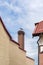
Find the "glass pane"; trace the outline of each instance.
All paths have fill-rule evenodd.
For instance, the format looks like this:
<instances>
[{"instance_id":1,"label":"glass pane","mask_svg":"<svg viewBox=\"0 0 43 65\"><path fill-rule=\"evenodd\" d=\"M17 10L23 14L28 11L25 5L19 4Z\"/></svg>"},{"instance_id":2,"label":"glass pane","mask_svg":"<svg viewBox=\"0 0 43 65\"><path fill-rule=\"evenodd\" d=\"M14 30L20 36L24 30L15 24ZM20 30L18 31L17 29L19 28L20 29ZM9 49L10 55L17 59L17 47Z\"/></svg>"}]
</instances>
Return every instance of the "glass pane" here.
<instances>
[{"instance_id":1,"label":"glass pane","mask_svg":"<svg viewBox=\"0 0 43 65\"><path fill-rule=\"evenodd\" d=\"M43 52L43 46L40 47L40 52Z\"/></svg>"}]
</instances>

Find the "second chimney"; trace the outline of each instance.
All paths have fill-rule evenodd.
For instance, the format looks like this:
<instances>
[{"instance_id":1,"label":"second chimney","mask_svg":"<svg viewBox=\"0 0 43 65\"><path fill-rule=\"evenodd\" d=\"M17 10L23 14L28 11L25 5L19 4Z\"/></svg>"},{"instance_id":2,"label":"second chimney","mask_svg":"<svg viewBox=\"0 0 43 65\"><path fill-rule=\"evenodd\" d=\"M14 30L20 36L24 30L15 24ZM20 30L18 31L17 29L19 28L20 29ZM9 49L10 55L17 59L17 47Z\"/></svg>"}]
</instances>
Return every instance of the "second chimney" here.
<instances>
[{"instance_id":1,"label":"second chimney","mask_svg":"<svg viewBox=\"0 0 43 65\"><path fill-rule=\"evenodd\" d=\"M24 50L24 34L25 34L22 28L18 31L18 42L20 46L19 47Z\"/></svg>"}]
</instances>

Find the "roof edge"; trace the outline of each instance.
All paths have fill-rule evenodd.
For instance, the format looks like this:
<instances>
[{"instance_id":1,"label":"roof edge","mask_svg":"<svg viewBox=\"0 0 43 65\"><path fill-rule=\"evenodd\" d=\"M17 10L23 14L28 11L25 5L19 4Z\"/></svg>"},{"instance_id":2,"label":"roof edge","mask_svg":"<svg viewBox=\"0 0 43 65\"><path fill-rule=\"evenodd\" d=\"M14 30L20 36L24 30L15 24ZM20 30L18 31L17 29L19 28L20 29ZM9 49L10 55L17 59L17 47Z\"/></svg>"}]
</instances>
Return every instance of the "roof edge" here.
<instances>
[{"instance_id":1,"label":"roof edge","mask_svg":"<svg viewBox=\"0 0 43 65\"><path fill-rule=\"evenodd\" d=\"M41 33L32 34L32 37L39 36L42 34L43 34L43 32Z\"/></svg>"},{"instance_id":2,"label":"roof edge","mask_svg":"<svg viewBox=\"0 0 43 65\"><path fill-rule=\"evenodd\" d=\"M26 50L22 49L20 47L18 48L24 52L26 52Z\"/></svg>"},{"instance_id":3,"label":"roof edge","mask_svg":"<svg viewBox=\"0 0 43 65\"><path fill-rule=\"evenodd\" d=\"M20 46L18 42L17 42L11 38L10 40L14 43Z\"/></svg>"},{"instance_id":4,"label":"roof edge","mask_svg":"<svg viewBox=\"0 0 43 65\"><path fill-rule=\"evenodd\" d=\"M34 61L35 61L33 58L26 56L26 58L30 59Z\"/></svg>"},{"instance_id":5,"label":"roof edge","mask_svg":"<svg viewBox=\"0 0 43 65\"><path fill-rule=\"evenodd\" d=\"M0 19L4 29L12 42L14 42L18 45L20 44L18 43L14 40L12 40L12 38L10 34L6 28L5 24L3 22L2 18L0 16Z\"/></svg>"},{"instance_id":6,"label":"roof edge","mask_svg":"<svg viewBox=\"0 0 43 65\"><path fill-rule=\"evenodd\" d=\"M6 28L5 24L3 22L1 16L0 19L4 29L5 29L6 32L9 37L12 38L10 34Z\"/></svg>"},{"instance_id":7,"label":"roof edge","mask_svg":"<svg viewBox=\"0 0 43 65\"><path fill-rule=\"evenodd\" d=\"M37 23L35 23L35 25L39 24L39 22Z\"/></svg>"}]
</instances>

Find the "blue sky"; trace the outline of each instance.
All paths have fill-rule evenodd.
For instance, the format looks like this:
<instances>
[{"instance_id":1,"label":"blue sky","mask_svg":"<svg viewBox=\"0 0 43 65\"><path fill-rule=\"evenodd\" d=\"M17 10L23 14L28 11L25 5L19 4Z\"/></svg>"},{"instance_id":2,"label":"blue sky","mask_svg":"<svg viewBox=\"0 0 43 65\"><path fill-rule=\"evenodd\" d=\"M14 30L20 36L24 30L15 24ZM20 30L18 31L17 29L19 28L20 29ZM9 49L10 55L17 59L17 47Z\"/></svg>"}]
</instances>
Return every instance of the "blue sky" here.
<instances>
[{"instance_id":1,"label":"blue sky","mask_svg":"<svg viewBox=\"0 0 43 65\"><path fill-rule=\"evenodd\" d=\"M2 17L3 21L5 24L13 39L17 41L17 31L21 28L23 28L25 32L25 48L27 51L26 55L33 58L34 60L35 58L35 65L37 65L38 61L37 63L38 59L37 61L38 56L37 58L38 51L38 47L37 42L38 38L32 38L32 34L34 27L34 23L38 22L42 20L43 20L43 0L0 0L0 16Z\"/></svg>"}]
</instances>

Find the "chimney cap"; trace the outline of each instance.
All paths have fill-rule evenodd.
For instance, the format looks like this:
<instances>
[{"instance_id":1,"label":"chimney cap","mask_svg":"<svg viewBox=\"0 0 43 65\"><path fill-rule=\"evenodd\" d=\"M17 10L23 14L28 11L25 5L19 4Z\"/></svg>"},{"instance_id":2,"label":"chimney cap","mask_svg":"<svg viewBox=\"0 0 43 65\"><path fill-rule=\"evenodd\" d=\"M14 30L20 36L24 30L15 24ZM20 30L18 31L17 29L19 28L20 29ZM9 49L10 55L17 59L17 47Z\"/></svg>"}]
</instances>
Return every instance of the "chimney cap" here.
<instances>
[{"instance_id":1,"label":"chimney cap","mask_svg":"<svg viewBox=\"0 0 43 65\"><path fill-rule=\"evenodd\" d=\"M23 34L24 36L25 32L24 33L23 28L20 28L20 31L19 29L18 34Z\"/></svg>"}]
</instances>

